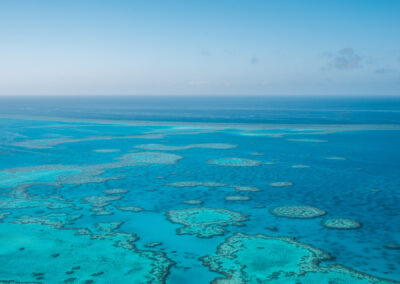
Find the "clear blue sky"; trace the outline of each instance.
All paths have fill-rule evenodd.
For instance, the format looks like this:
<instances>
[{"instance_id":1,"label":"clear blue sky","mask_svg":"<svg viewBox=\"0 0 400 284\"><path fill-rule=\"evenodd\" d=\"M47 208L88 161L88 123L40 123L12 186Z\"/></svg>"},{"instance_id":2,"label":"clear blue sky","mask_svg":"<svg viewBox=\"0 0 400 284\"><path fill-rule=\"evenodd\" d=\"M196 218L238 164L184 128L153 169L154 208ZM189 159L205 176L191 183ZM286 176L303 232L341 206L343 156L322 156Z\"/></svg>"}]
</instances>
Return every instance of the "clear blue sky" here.
<instances>
[{"instance_id":1,"label":"clear blue sky","mask_svg":"<svg viewBox=\"0 0 400 284\"><path fill-rule=\"evenodd\" d=\"M73 0L0 0L0 94L73 94L239 94L248 95L263 94L267 95L278 94L355 94L400 95L400 0L302 0L248 1L234 0L163 1Z\"/></svg>"}]
</instances>

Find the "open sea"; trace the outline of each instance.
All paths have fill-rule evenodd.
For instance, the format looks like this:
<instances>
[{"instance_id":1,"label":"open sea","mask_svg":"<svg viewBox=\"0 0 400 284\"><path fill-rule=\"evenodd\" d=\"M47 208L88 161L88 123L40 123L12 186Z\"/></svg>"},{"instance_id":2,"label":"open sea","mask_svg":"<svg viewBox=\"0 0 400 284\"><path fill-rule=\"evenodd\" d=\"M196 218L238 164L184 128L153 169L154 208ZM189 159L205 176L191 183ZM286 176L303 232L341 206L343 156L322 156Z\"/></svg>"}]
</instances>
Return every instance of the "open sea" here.
<instances>
[{"instance_id":1,"label":"open sea","mask_svg":"<svg viewBox=\"0 0 400 284\"><path fill-rule=\"evenodd\" d=\"M295 284L400 283L400 98L390 97L177 97L131 97L107 96L71 97L0 97L0 283L224 283L291 283Z\"/></svg>"}]
</instances>

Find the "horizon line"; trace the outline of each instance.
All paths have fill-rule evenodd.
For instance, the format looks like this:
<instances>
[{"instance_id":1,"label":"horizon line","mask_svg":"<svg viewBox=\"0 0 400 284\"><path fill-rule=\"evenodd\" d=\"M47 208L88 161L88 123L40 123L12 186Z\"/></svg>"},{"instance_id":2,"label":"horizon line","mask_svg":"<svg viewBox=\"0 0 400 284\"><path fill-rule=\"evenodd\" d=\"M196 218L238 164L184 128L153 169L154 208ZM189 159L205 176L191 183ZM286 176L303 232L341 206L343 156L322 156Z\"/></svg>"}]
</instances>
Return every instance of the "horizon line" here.
<instances>
[{"instance_id":1,"label":"horizon line","mask_svg":"<svg viewBox=\"0 0 400 284\"><path fill-rule=\"evenodd\" d=\"M292 94L283 93L279 94L0 94L0 98L3 97L68 97L129 97L281 97L279 96L288 97L316 97L320 98L329 97L394 97L400 97L400 93L398 94L374 94L370 93L348 94Z\"/></svg>"}]
</instances>

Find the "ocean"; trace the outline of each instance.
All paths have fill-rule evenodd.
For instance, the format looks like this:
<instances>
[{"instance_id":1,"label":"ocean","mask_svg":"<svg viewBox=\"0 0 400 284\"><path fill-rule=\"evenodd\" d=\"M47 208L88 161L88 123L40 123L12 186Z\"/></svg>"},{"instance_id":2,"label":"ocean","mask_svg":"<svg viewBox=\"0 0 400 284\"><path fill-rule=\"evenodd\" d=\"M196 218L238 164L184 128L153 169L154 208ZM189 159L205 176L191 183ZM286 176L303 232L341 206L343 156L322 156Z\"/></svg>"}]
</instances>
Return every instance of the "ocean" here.
<instances>
[{"instance_id":1,"label":"ocean","mask_svg":"<svg viewBox=\"0 0 400 284\"><path fill-rule=\"evenodd\" d=\"M0 97L0 257L0 281L51 283L366 283L400 283L400 97L295 97L217 96L213 97L161 96L13 97Z\"/></svg>"}]
</instances>

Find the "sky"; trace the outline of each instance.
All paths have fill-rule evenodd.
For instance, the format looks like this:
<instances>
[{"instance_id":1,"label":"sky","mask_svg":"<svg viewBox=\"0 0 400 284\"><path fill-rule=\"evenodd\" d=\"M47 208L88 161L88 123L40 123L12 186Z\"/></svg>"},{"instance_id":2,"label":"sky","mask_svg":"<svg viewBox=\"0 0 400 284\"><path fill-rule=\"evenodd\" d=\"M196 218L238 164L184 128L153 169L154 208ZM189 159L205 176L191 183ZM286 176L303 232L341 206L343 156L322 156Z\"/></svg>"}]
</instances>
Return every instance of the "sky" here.
<instances>
[{"instance_id":1,"label":"sky","mask_svg":"<svg viewBox=\"0 0 400 284\"><path fill-rule=\"evenodd\" d=\"M228 0L159 1L155 0L83 0L0 0L0 95L359 95L400 95L400 1L396 0Z\"/></svg>"}]
</instances>

